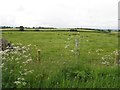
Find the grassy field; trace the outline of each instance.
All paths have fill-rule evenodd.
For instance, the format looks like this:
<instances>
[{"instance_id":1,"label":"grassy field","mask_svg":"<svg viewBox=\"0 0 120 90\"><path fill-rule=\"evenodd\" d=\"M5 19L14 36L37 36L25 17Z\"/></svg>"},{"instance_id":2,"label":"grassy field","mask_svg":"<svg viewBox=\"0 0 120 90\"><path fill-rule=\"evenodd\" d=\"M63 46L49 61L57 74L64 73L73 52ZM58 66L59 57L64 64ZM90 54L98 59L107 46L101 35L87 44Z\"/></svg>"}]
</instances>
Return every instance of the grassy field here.
<instances>
[{"instance_id":1,"label":"grassy field","mask_svg":"<svg viewBox=\"0 0 120 90\"><path fill-rule=\"evenodd\" d=\"M108 33L86 32L34 32L24 32L16 31L18 32L10 31L3 31L2 33L3 37L9 41L13 44L14 50L5 50L3 53L2 73L3 75L2 80L3 78L3 82L2 84L3 88L57 88L116 88L120 87L119 82L118 84L119 79L118 76L120 72L118 72L118 61L117 63L118 57L118 38L117 33Z\"/></svg>"}]
</instances>

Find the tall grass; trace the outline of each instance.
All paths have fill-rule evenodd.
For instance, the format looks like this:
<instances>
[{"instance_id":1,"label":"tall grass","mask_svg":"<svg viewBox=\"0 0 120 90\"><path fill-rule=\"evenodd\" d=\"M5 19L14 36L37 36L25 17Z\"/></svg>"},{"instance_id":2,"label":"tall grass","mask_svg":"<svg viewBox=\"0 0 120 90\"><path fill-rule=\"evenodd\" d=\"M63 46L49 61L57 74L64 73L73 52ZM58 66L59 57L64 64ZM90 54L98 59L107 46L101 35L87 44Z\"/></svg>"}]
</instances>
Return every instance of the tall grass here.
<instances>
[{"instance_id":1,"label":"tall grass","mask_svg":"<svg viewBox=\"0 0 120 90\"><path fill-rule=\"evenodd\" d=\"M83 32L79 33L68 33L60 32L62 33L46 32L41 32L43 33L35 32L20 32L16 33L12 32L3 32L3 36L14 43L14 47L10 50L8 49L4 51L0 52L1 54L2 52L2 62L1 66L2 70L2 76L3 82L2 84L3 88L117 88L119 87L118 80L118 76L120 73L118 70L118 62L117 64L118 57L117 38L118 37L114 35L110 37L110 35L102 33L87 33ZM37 59L37 50L41 49L40 59L40 63Z\"/></svg>"}]
</instances>

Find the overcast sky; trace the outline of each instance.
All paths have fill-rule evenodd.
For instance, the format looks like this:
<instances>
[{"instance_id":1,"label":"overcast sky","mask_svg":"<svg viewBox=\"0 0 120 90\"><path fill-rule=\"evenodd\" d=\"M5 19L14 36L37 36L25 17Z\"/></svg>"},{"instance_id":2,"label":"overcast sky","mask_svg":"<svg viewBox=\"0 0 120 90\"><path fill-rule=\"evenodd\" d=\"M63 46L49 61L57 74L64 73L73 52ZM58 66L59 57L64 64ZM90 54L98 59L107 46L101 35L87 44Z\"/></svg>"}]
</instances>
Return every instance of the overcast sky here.
<instances>
[{"instance_id":1,"label":"overcast sky","mask_svg":"<svg viewBox=\"0 0 120 90\"><path fill-rule=\"evenodd\" d=\"M0 26L6 25L11 26L21 26L19 25L28 26L32 26L30 27L37 26L46 26L62 28L71 27L82 27L109 28L117 28L118 26L118 1L120 0L0 0Z\"/></svg>"}]
</instances>

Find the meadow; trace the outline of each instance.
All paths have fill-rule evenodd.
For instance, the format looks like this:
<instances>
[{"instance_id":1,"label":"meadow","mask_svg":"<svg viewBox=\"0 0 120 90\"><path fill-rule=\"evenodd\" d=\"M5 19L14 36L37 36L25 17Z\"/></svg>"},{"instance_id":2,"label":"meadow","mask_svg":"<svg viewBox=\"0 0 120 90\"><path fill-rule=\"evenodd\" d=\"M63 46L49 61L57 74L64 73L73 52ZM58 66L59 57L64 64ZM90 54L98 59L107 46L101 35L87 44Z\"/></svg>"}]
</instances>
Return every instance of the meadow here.
<instances>
[{"instance_id":1,"label":"meadow","mask_svg":"<svg viewBox=\"0 0 120 90\"><path fill-rule=\"evenodd\" d=\"M3 31L2 33L2 37L3 37L12 43L13 47L13 49L8 49L4 51L1 51L2 55L2 62L1 66L2 70L2 87L5 88L118 88L120 87L119 80L119 76L120 72L119 71L118 52L120 51L118 48L118 34L113 32L109 33L102 33L94 31L78 32L49 32L29 31Z\"/></svg>"}]
</instances>

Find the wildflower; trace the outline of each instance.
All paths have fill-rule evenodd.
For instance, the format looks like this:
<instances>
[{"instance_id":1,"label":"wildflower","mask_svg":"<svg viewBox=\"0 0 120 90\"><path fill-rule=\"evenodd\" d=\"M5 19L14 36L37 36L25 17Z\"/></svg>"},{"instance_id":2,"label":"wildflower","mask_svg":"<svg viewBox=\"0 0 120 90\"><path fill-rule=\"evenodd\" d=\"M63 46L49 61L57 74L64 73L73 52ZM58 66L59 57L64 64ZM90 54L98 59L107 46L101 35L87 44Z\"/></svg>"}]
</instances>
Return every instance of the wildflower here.
<instances>
[{"instance_id":1,"label":"wildflower","mask_svg":"<svg viewBox=\"0 0 120 90\"><path fill-rule=\"evenodd\" d=\"M7 49L4 51L5 53L9 52L9 49Z\"/></svg>"},{"instance_id":2,"label":"wildflower","mask_svg":"<svg viewBox=\"0 0 120 90\"><path fill-rule=\"evenodd\" d=\"M22 68L22 66L19 67Z\"/></svg>"},{"instance_id":3,"label":"wildflower","mask_svg":"<svg viewBox=\"0 0 120 90\"><path fill-rule=\"evenodd\" d=\"M22 82L22 83L24 87L27 83L26 82Z\"/></svg>"},{"instance_id":4,"label":"wildflower","mask_svg":"<svg viewBox=\"0 0 120 90\"><path fill-rule=\"evenodd\" d=\"M7 68L4 69L5 71L9 69Z\"/></svg>"},{"instance_id":5,"label":"wildflower","mask_svg":"<svg viewBox=\"0 0 120 90\"><path fill-rule=\"evenodd\" d=\"M13 82L17 85L22 84L20 83L22 82L18 81Z\"/></svg>"},{"instance_id":6,"label":"wildflower","mask_svg":"<svg viewBox=\"0 0 120 90\"><path fill-rule=\"evenodd\" d=\"M23 50L23 54L27 51Z\"/></svg>"},{"instance_id":7,"label":"wildflower","mask_svg":"<svg viewBox=\"0 0 120 90\"><path fill-rule=\"evenodd\" d=\"M66 45L65 48L68 48L69 46L70 45Z\"/></svg>"},{"instance_id":8,"label":"wildflower","mask_svg":"<svg viewBox=\"0 0 120 90\"><path fill-rule=\"evenodd\" d=\"M0 66L2 69L4 67L4 63L3 62Z\"/></svg>"},{"instance_id":9,"label":"wildflower","mask_svg":"<svg viewBox=\"0 0 120 90\"><path fill-rule=\"evenodd\" d=\"M22 57L28 58L30 56L25 55Z\"/></svg>"},{"instance_id":10,"label":"wildflower","mask_svg":"<svg viewBox=\"0 0 120 90\"><path fill-rule=\"evenodd\" d=\"M4 53L2 52L4 51L0 51L0 54Z\"/></svg>"},{"instance_id":11,"label":"wildflower","mask_svg":"<svg viewBox=\"0 0 120 90\"><path fill-rule=\"evenodd\" d=\"M27 69L24 69L24 71L27 71Z\"/></svg>"},{"instance_id":12,"label":"wildflower","mask_svg":"<svg viewBox=\"0 0 120 90\"><path fill-rule=\"evenodd\" d=\"M6 55L6 52L2 51L1 50L1 55Z\"/></svg>"},{"instance_id":13,"label":"wildflower","mask_svg":"<svg viewBox=\"0 0 120 90\"><path fill-rule=\"evenodd\" d=\"M23 72L19 71L19 74L22 75L22 73Z\"/></svg>"},{"instance_id":14,"label":"wildflower","mask_svg":"<svg viewBox=\"0 0 120 90\"><path fill-rule=\"evenodd\" d=\"M16 61L20 60L18 59L20 58L15 58Z\"/></svg>"},{"instance_id":15,"label":"wildflower","mask_svg":"<svg viewBox=\"0 0 120 90\"><path fill-rule=\"evenodd\" d=\"M109 65L109 62L105 61L103 62L102 63L102 64L107 65Z\"/></svg>"},{"instance_id":16,"label":"wildflower","mask_svg":"<svg viewBox=\"0 0 120 90\"><path fill-rule=\"evenodd\" d=\"M69 50L72 52L74 52L74 50Z\"/></svg>"},{"instance_id":17,"label":"wildflower","mask_svg":"<svg viewBox=\"0 0 120 90\"><path fill-rule=\"evenodd\" d=\"M23 64L26 64L26 62L23 62Z\"/></svg>"},{"instance_id":18,"label":"wildflower","mask_svg":"<svg viewBox=\"0 0 120 90\"><path fill-rule=\"evenodd\" d=\"M107 64L104 62L102 62L102 64Z\"/></svg>"},{"instance_id":19,"label":"wildflower","mask_svg":"<svg viewBox=\"0 0 120 90\"><path fill-rule=\"evenodd\" d=\"M29 59L25 62L23 63L27 63L33 60L31 59Z\"/></svg>"},{"instance_id":20,"label":"wildflower","mask_svg":"<svg viewBox=\"0 0 120 90\"><path fill-rule=\"evenodd\" d=\"M19 63L19 62L20 61L16 62Z\"/></svg>"},{"instance_id":21,"label":"wildflower","mask_svg":"<svg viewBox=\"0 0 120 90\"><path fill-rule=\"evenodd\" d=\"M90 54L92 52L87 52Z\"/></svg>"},{"instance_id":22,"label":"wildflower","mask_svg":"<svg viewBox=\"0 0 120 90\"><path fill-rule=\"evenodd\" d=\"M67 39L70 40L70 38Z\"/></svg>"},{"instance_id":23,"label":"wildflower","mask_svg":"<svg viewBox=\"0 0 120 90\"><path fill-rule=\"evenodd\" d=\"M14 56L13 57L12 55L11 60L14 60Z\"/></svg>"},{"instance_id":24,"label":"wildflower","mask_svg":"<svg viewBox=\"0 0 120 90\"><path fill-rule=\"evenodd\" d=\"M85 40L88 42L90 40Z\"/></svg>"},{"instance_id":25,"label":"wildflower","mask_svg":"<svg viewBox=\"0 0 120 90\"><path fill-rule=\"evenodd\" d=\"M102 57L102 60L104 60L104 57Z\"/></svg>"},{"instance_id":26,"label":"wildflower","mask_svg":"<svg viewBox=\"0 0 120 90\"><path fill-rule=\"evenodd\" d=\"M22 49L26 49L25 45L24 47L23 45Z\"/></svg>"},{"instance_id":27,"label":"wildflower","mask_svg":"<svg viewBox=\"0 0 120 90\"><path fill-rule=\"evenodd\" d=\"M51 78L48 77L47 79L49 80Z\"/></svg>"},{"instance_id":28,"label":"wildflower","mask_svg":"<svg viewBox=\"0 0 120 90\"><path fill-rule=\"evenodd\" d=\"M2 56L2 60L5 60L7 58L3 57Z\"/></svg>"},{"instance_id":29,"label":"wildflower","mask_svg":"<svg viewBox=\"0 0 120 90\"><path fill-rule=\"evenodd\" d=\"M26 46L31 46L31 44L30 44Z\"/></svg>"},{"instance_id":30,"label":"wildflower","mask_svg":"<svg viewBox=\"0 0 120 90\"><path fill-rule=\"evenodd\" d=\"M11 70L10 73L13 73L13 70Z\"/></svg>"},{"instance_id":31,"label":"wildflower","mask_svg":"<svg viewBox=\"0 0 120 90\"><path fill-rule=\"evenodd\" d=\"M34 71L35 70L32 70L28 71L28 73L33 73Z\"/></svg>"},{"instance_id":32,"label":"wildflower","mask_svg":"<svg viewBox=\"0 0 120 90\"><path fill-rule=\"evenodd\" d=\"M33 46L36 47L36 45Z\"/></svg>"},{"instance_id":33,"label":"wildflower","mask_svg":"<svg viewBox=\"0 0 120 90\"><path fill-rule=\"evenodd\" d=\"M16 80L21 81L19 80L23 81L26 79L23 78L19 78Z\"/></svg>"},{"instance_id":34,"label":"wildflower","mask_svg":"<svg viewBox=\"0 0 120 90\"><path fill-rule=\"evenodd\" d=\"M25 73L21 74L23 75L27 75L26 71Z\"/></svg>"},{"instance_id":35,"label":"wildflower","mask_svg":"<svg viewBox=\"0 0 120 90\"><path fill-rule=\"evenodd\" d=\"M59 82L56 83L59 84Z\"/></svg>"},{"instance_id":36,"label":"wildflower","mask_svg":"<svg viewBox=\"0 0 120 90\"><path fill-rule=\"evenodd\" d=\"M63 62L64 65L66 62Z\"/></svg>"},{"instance_id":37,"label":"wildflower","mask_svg":"<svg viewBox=\"0 0 120 90\"><path fill-rule=\"evenodd\" d=\"M10 53L14 54L18 54L18 52L16 51Z\"/></svg>"}]
</instances>

